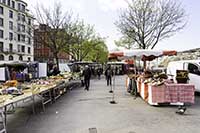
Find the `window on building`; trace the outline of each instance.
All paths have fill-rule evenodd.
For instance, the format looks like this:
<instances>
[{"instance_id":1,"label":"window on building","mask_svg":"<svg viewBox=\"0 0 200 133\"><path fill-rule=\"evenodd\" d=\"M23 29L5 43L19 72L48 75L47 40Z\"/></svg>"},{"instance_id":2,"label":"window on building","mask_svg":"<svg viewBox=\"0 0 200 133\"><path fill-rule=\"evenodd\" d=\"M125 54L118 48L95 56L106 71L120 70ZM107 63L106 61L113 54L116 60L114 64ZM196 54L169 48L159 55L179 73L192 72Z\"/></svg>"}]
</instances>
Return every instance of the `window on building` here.
<instances>
[{"instance_id":1,"label":"window on building","mask_svg":"<svg viewBox=\"0 0 200 133\"><path fill-rule=\"evenodd\" d=\"M31 19L29 17L28 21L28 25L31 25Z\"/></svg>"},{"instance_id":2,"label":"window on building","mask_svg":"<svg viewBox=\"0 0 200 133\"><path fill-rule=\"evenodd\" d=\"M13 22L11 21L9 21L9 29L12 30L13 30Z\"/></svg>"},{"instance_id":3,"label":"window on building","mask_svg":"<svg viewBox=\"0 0 200 133\"><path fill-rule=\"evenodd\" d=\"M28 31L28 35L31 35L31 28L29 26Z\"/></svg>"},{"instance_id":4,"label":"window on building","mask_svg":"<svg viewBox=\"0 0 200 133\"><path fill-rule=\"evenodd\" d=\"M25 22L25 15L23 14L20 16L22 17L22 21Z\"/></svg>"},{"instance_id":5,"label":"window on building","mask_svg":"<svg viewBox=\"0 0 200 133\"><path fill-rule=\"evenodd\" d=\"M21 61L23 61L23 58L20 54L19 59Z\"/></svg>"},{"instance_id":6,"label":"window on building","mask_svg":"<svg viewBox=\"0 0 200 133\"><path fill-rule=\"evenodd\" d=\"M12 1L12 8L15 8L15 1Z\"/></svg>"},{"instance_id":7,"label":"window on building","mask_svg":"<svg viewBox=\"0 0 200 133\"><path fill-rule=\"evenodd\" d=\"M13 18L13 11L9 10L9 18Z\"/></svg>"},{"instance_id":8,"label":"window on building","mask_svg":"<svg viewBox=\"0 0 200 133\"><path fill-rule=\"evenodd\" d=\"M21 17L21 15L22 14L18 13L18 19L16 20L20 21Z\"/></svg>"},{"instance_id":9,"label":"window on building","mask_svg":"<svg viewBox=\"0 0 200 133\"><path fill-rule=\"evenodd\" d=\"M13 44L10 43L9 46L9 52L13 52Z\"/></svg>"},{"instance_id":10,"label":"window on building","mask_svg":"<svg viewBox=\"0 0 200 133\"><path fill-rule=\"evenodd\" d=\"M21 8L21 5L22 4L18 3L18 10L22 9Z\"/></svg>"},{"instance_id":11,"label":"window on building","mask_svg":"<svg viewBox=\"0 0 200 133\"><path fill-rule=\"evenodd\" d=\"M25 35L21 35L21 41L24 42L25 42Z\"/></svg>"},{"instance_id":12,"label":"window on building","mask_svg":"<svg viewBox=\"0 0 200 133\"><path fill-rule=\"evenodd\" d=\"M28 61L31 61L31 59L32 58L28 57Z\"/></svg>"},{"instance_id":13,"label":"window on building","mask_svg":"<svg viewBox=\"0 0 200 133\"><path fill-rule=\"evenodd\" d=\"M0 52L3 52L4 46L3 42L0 42Z\"/></svg>"},{"instance_id":14,"label":"window on building","mask_svg":"<svg viewBox=\"0 0 200 133\"><path fill-rule=\"evenodd\" d=\"M28 52L30 55L31 51L31 48L29 46L28 48Z\"/></svg>"},{"instance_id":15,"label":"window on building","mask_svg":"<svg viewBox=\"0 0 200 133\"><path fill-rule=\"evenodd\" d=\"M21 52L25 52L25 46L21 46Z\"/></svg>"},{"instance_id":16,"label":"window on building","mask_svg":"<svg viewBox=\"0 0 200 133\"><path fill-rule=\"evenodd\" d=\"M0 18L0 26L4 27L2 26L4 26L4 22L3 18Z\"/></svg>"},{"instance_id":17,"label":"window on building","mask_svg":"<svg viewBox=\"0 0 200 133\"><path fill-rule=\"evenodd\" d=\"M21 36L22 35L18 34L18 39L19 43L21 40Z\"/></svg>"},{"instance_id":18,"label":"window on building","mask_svg":"<svg viewBox=\"0 0 200 133\"><path fill-rule=\"evenodd\" d=\"M9 40L13 40L13 33L11 32L9 32Z\"/></svg>"},{"instance_id":19,"label":"window on building","mask_svg":"<svg viewBox=\"0 0 200 133\"><path fill-rule=\"evenodd\" d=\"M22 4L21 7L21 11L25 12L25 5Z\"/></svg>"},{"instance_id":20,"label":"window on building","mask_svg":"<svg viewBox=\"0 0 200 133\"><path fill-rule=\"evenodd\" d=\"M31 39L32 38L28 37L28 44L31 44Z\"/></svg>"},{"instance_id":21,"label":"window on building","mask_svg":"<svg viewBox=\"0 0 200 133\"><path fill-rule=\"evenodd\" d=\"M4 34L3 30L0 30L0 38L4 38Z\"/></svg>"},{"instance_id":22,"label":"window on building","mask_svg":"<svg viewBox=\"0 0 200 133\"><path fill-rule=\"evenodd\" d=\"M4 14L4 9L1 5L0 8L0 14L4 15L2 14Z\"/></svg>"},{"instance_id":23,"label":"window on building","mask_svg":"<svg viewBox=\"0 0 200 133\"><path fill-rule=\"evenodd\" d=\"M2 0L2 3L5 4L6 4L6 0Z\"/></svg>"},{"instance_id":24,"label":"window on building","mask_svg":"<svg viewBox=\"0 0 200 133\"><path fill-rule=\"evenodd\" d=\"M25 32L25 25L21 25L22 32Z\"/></svg>"},{"instance_id":25,"label":"window on building","mask_svg":"<svg viewBox=\"0 0 200 133\"><path fill-rule=\"evenodd\" d=\"M17 31L20 32L21 32L21 24L17 24Z\"/></svg>"},{"instance_id":26,"label":"window on building","mask_svg":"<svg viewBox=\"0 0 200 133\"><path fill-rule=\"evenodd\" d=\"M17 46L18 50L18 52L21 52L21 45L18 44Z\"/></svg>"},{"instance_id":27,"label":"window on building","mask_svg":"<svg viewBox=\"0 0 200 133\"><path fill-rule=\"evenodd\" d=\"M7 2L8 6L11 6L11 0L8 0Z\"/></svg>"},{"instance_id":28,"label":"window on building","mask_svg":"<svg viewBox=\"0 0 200 133\"><path fill-rule=\"evenodd\" d=\"M1 61L4 60L4 54L3 56L1 53L0 58Z\"/></svg>"},{"instance_id":29,"label":"window on building","mask_svg":"<svg viewBox=\"0 0 200 133\"><path fill-rule=\"evenodd\" d=\"M15 60L14 59L12 55L11 54L9 57L9 61Z\"/></svg>"}]
</instances>

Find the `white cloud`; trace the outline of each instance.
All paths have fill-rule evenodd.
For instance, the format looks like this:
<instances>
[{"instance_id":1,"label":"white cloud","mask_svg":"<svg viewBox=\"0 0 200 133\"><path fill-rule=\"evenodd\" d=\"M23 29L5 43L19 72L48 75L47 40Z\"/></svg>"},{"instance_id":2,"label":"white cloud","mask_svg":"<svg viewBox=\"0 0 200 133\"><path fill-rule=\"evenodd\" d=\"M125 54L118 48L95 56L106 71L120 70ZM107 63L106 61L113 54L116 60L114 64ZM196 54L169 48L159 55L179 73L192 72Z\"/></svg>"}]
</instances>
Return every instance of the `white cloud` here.
<instances>
[{"instance_id":1,"label":"white cloud","mask_svg":"<svg viewBox=\"0 0 200 133\"><path fill-rule=\"evenodd\" d=\"M125 1L131 1L129 0L98 0L98 2L100 6L100 8L104 11L111 11L109 10L113 11L121 8L125 8L127 6L127 2Z\"/></svg>"},{"instance_id":2,"label":"white cloud","mask_svg":"<svg viewBox=\"0 0 200 133\"><path fill-rule=\"evenodd\" d=\"M46 8L53 7L54 3L56 2L60 2L63 10L63 12L70 11L68 10L77 11L74 13L80 13L84 11L85 10L84 1L82 0L62 0L56 1L58 0L41 0L43 1L39 0L24 0L27 2L30 9L34 9L34 7L38 4L36 3L44 5Z\"/></svg>"},{"instance_id":3,"label":"white cloud","mask_svg":"<svg viewBox=\"0 0 200 133\"><path fill-rule=\"evenodd\" d=\"M64 3L63 7L68 7L68 8L73 10L74 11L78 12L79 13L83 12L85 10L84 1L80 0L71 0L65 1L67 0L62 0L63 5Z\"/></svg>"}]
</instances>

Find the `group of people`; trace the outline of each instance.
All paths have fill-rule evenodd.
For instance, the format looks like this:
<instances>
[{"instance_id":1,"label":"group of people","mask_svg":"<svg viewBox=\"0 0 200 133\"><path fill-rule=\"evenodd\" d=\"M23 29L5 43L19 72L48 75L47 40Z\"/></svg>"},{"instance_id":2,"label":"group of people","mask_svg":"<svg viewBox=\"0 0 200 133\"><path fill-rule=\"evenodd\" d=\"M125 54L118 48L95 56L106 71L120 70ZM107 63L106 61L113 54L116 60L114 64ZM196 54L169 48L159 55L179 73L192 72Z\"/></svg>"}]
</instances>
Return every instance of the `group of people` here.
<instances>
[{"instance_id":1,"label":"group of people","mask_svg":"<svg viewBox=\"0 0 200 133\"><path fill-rule=\"evenodd\" d=\"M83 79L82 82L85 87L85 90L89 91L90 83L91 76L92 74L91 70L88 65L86 65L82 72ZM107 83L107 86L112 85L112 77L114 73L110 65L106 68L104 75L105 74L106 79ZM101 70L102 69L97 69L98 78L100 79L101 73L102 73Z\"/></svg>"}]
</instances>

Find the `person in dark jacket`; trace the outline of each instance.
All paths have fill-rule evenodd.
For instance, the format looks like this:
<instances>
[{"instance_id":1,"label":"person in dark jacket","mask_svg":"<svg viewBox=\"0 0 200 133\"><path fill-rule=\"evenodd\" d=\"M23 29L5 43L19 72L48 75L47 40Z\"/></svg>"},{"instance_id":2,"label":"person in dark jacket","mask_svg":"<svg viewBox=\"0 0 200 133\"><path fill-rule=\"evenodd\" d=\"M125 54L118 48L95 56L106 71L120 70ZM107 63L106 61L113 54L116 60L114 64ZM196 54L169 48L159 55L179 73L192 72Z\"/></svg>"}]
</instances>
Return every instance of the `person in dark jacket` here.
<instances>
[{"instance_id":1,"label":"person in dark jacket","mask_svg":"<svg viewBox=\"0 0 200 133\"><path fill-rule=\"evenodd\" d=\"M52 75L55 76L59 74L60 72L57 66L55 65L53 68L53 70Z\"/></svg>"},{"instance_id":2,"label":"person in dark jacket","mask_svg":"<svg viewBox=\"0 0 200 133\"><path fill-rule=\"evenodd\" d=\"M110 86L113 84L112 83L113 70L112 70L110 65L109 65L105 72L105 74L107 82L107 86L111 85Z\"/></svg>"},{"instance_id":3,"label":"person in dark jacket","mask_svg":"<svg viewBox=\"0 0 200 133\"><path fill-rule=\"evenodd\" d=\"M90 81L91 75L91 71L88 65L86 65L83 71L84 80L85 86L85 90L88 90L89 92Z\"/></svg>"},{"instance_id":4,"label":"person in dark jacket","mask_svg":"<svg viewBox=\"0 0 200 133\"><path fill-rule=\"evenodd\" d=\"M98 68L97 71L98 78L100 81L101 77L101 68Z\"/></svg>"}]
</instances>

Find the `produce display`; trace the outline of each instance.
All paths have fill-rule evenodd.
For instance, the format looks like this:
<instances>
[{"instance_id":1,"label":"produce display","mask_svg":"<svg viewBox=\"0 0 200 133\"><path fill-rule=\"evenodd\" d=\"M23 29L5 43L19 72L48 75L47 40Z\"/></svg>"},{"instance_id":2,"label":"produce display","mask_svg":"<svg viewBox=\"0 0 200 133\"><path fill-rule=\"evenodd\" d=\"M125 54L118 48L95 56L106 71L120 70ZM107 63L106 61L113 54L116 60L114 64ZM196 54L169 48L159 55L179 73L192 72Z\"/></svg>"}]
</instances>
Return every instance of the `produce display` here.
<instances>
[{"instance_id":1,"label":"produce display","mask_svg":"<svg viewBox=\"0 0 200 133\"><path fill-rule=\"evenodd\" d=\"M11 95L0 95L0 104L2 104L7 100L12 99L14 97Z\"/></svg>"},{"instance_id":2,"label":"produce display","mask_svg":"<svg viewBox=\"0 0 200 133\"><path fill-rule=\"evenodd\" d=\"M18 81L16 80L9 80L5 82L4 85L5 86L12 87L16 87L18 83Z\"/></svg>"},{"instance_id":3,"label":"produce display","mask_svg":"<svg viewBox=\"0 0 200 133\"><path fill-rule=\"evenodd\" d=\"M130 79L135 79L139 78L139 80L143 83L148 84L148 83L155 86L159 86L163 84L165 84L163 83L169 80L167 80L168 76L164 73L159 73L153 74L153 73L149 71L145 71L142 75L138 75L132 74L128 75Z\"/></svg>"},{"instance_id":4,"label":"produce display","mask_svg":"<svg viewBox=\"0 0 200 133\"><path fill-rule=\"evenodd\" d=\"M34 79L29 82L22 82L24 83L19 82L16 80L9 80L4 83L0 84L0 104L4 103L6 101L11 100L11 102L13 98L20 95L28 96L38 94L42 92L47 91L52 88L62 85L62 86L70 80L76 80L80 78L80 73L64 72L56 76L51 76L44 79ZM26 94L30 94L31 95L26 95Z\"/></svg>"}]
</instances>

